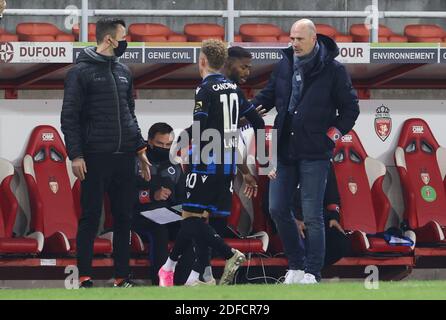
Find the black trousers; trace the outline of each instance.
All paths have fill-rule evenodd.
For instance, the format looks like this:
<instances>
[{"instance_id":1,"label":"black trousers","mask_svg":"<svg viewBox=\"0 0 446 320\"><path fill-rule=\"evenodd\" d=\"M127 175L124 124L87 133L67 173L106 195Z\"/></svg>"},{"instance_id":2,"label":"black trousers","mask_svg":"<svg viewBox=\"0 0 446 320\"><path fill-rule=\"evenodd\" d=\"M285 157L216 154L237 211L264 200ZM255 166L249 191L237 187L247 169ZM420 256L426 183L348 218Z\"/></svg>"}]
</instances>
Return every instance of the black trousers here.
<instances>
[{"instance_id":1,"label":"black trousers","mask_svg":"<svg viewBox=\"0 0 446 320\"><path fill-rule=\"evenodd\" d=\"M352 252L351 246L347 236L340 232L340 231L333 227L330 228L327 221L325 224L326 244L326 249L324 263L324 267L327 267L335 263L342 258L346 256L350 256Z\"/></svg>"},{"instance_id":2,"label":"black trousers","mask_svg":"<svg viewBox=\"0 0 446 320\"><path fill-rule=\"evenodd\" d=\"M82 213L79 223L77 237L77 262L80 276L91 276L94 241L97 235L102 211L104 192L108 192L110 197L113 220L113 255L116 278L127 278L130 273L129 263L130 253L130 234L131 220L136 190L135 161L135 153L106 154L102 153L85 155L87 169L86 178L81 184L81 201Z\"/></svg>"},{"instance_id":3,"label":"black trousers","mask_svg":"<svg viewBox=\"0 0 446 320\"><path fill-rule=\"evenodd\" d=\"M165 224L158 224L144 217L137 212L133 217L132 226L132 230L136 232L141 237L144 242L149 244L149 259L151 263L150 272L150 277L152 281L152 284L157 285L159 284L158 272L167 259L169 254L168 247L169 241L174 241L180 228L180 222ZM180 257L175 271L174 282L177 285L183 285L186 281L189 275L191 269L195 263L195 255L193 246L188 246L185 250L184 254Z\"/></svg>"},{"instance_id":4,"label":"black trousers","mask_svg":"<svg viewBox=\"0 0 446 320\"><path fill-rule=\"evenodd\" d=\"M210 248L216 251L226 259L232 258L233 254L231 249L209 224L206 223L205 219L196 217L190 217L181 221L181 228L179 232L170 256L172 260L177 261L179 258L185 251L187 247L195 243L196 251L198 262L198 268L193 269L201 274L202 274L206 266L209 265L209 248Z\"/></svg>"}]
</instances>

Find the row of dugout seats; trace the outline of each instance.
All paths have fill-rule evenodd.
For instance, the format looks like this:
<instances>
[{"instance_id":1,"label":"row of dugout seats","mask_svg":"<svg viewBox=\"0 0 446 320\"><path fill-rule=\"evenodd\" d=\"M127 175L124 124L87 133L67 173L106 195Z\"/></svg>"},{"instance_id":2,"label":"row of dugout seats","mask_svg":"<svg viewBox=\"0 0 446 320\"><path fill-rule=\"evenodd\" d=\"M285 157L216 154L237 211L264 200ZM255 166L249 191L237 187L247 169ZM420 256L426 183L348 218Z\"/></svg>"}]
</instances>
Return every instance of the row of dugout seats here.
<instances>
[{"instance_id":1,"label":"row of dugout seats","mask_svg":"<svg viewBox=\"0 0 446 320\"><path fill-rule=\"evenodd\" d=\"M167 26L159 23L134 23L129 26L127 40L135 42L198 42L211 38L224 40L225 36L225 31L223 26L217 24L203 23L191 23L184 26L183 34L176 33ZM16 27L16 34L12 34L0 28L0 42L12 41L63 42L79 41L79 25L72 27L72 34L65 33L52 24L48 23L19 23ZM379 42L446 42L446 31L436 24L411 24L404 27L404 35L397 34L385 25L380 25L379 32ZM289 43L289 32L273 24L242 24L239 29L239 34L235 36L235 42L270 42ZM326 24L316 24L317 31L334 39L338 42L369 42L370 31L362 24L354 24L350 26L349 34L340 33L336 28ZM88 23L88 40L95 43L96 23Z\"/></svg>"},{"instance_id":2,"label":"row of dugout seats","mask_svg":"<svg viewBox=\"0 0 446 320\"><path fill-rule=\"evenodd\" d=\"M81 214L79 203L80 183L72 174L63 142L56 129L50 126L37 126L31 134L23 161L23 169L28 190L31 212L30 232L25 236L14 236L13 230L18 210L17 200L11 190L11 182L14 176L14 168L8 161L0 159L0 254L38 254L65 255L75 253L77 222ZM409 119L403 125L395 152L395 161L401 180L405 206L404 217L404 230L407 236L416 241L416 247L445 247L446 217L446 149L439 145L426 122L421 119ZM368 156L357 134L352 130L337 143L334 152L333 163L340 196L341 224L348 233L355 256L380 255L413 255L414 246L396 246L375 235L384 231L392 207L383 189L383 183L387 168L379 161ZM259 193L252 201L254 212L252 224L252 236L225 239L230 245L248 253L281 253L280 241L261 203L266 194L268 180L267 176L258 176ZM94 254L111 254L113 234L109 232L95 238ZM238 195L234 192L232 209L227 226L233 230L237 229L243 205ZM131 238L132 252L138 254L148 254L148 247L135 232ZM105 195L105 218L104 229L111 230L113 225L109 203ZM269 141L267 133L267 146Z\"/></svg>"}]
</instances>

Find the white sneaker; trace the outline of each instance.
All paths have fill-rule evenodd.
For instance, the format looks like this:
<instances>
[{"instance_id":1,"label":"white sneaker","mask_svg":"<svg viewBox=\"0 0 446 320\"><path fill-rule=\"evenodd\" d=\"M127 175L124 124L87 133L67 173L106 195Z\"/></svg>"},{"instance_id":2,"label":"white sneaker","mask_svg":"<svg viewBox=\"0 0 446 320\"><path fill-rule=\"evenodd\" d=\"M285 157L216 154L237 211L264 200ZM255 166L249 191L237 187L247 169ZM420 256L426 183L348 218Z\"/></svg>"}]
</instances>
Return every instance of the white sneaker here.
<instances>
[{"instance_id":1,"label":"white sneaker","mask_svg":"<svg viewBox=\"0 0 446 320\"><path fill-rule=\"evenodd\" d=\"M305 274L299 283L300 284L305 284L303 285L310 284L316 284L318 283L314 275L309 273L305 273Z\"/></svg>"},{"instance_id":2,"label":"white sneaker","mask_svg":"<svg viewBox=\"0 0 446 320\"><path fill-rule=\"evenodd\" d=\"M288 270L285 276L284 284L298 284L304 277L305 272L302 270Z\"/></svg>"},{"instance_id":3,"label":"white sneaker","mask_svg":"<svg viewBox=\"0 0 446 320\"><path fill-rule=\"evenodd\" d=\"M193 287L198 286L212 286L216 285L216 281L213 277L211 280L207 281L205 281L197 280L191 283L185 283L185 286Z\"/></svg>"},{"instance_id":4,"label":"white sneaker","mask_svg":"<svg viewBox=\"0 0 446 320\"><path fill-rule=\"evenodd\" d=\"M234 255L226 261L223 273L220 280L219 284L222 285L227 285L232 284L235 274L239 267L247 260L245 255L243 253L236 249L234 249Z\"/></svg>"}]
</instances>

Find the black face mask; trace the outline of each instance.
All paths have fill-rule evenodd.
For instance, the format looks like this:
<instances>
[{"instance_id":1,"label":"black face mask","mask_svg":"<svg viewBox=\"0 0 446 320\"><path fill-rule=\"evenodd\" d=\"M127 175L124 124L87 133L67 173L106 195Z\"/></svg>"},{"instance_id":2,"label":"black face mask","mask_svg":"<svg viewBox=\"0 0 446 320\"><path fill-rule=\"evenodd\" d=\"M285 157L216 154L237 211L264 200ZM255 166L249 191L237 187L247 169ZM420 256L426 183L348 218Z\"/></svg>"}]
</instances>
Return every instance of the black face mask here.
<instances>
[{"instance_id":1,"label":"black face mask","mask_svg":"<svg viewBox=\"0 0 446 320\"><path fill-rule=\"evenodd\" d=\"M169 157L170 149L166 148L159 147L155 146L151 146L150 149L149 154L150 154L156 159L160 161L165 161L169 160Z\"/></svg>"},{"instance_id":2,"label":"black face mask","mask_svg":"<svg viewBox=\"0 0 446 320\"><path fill-rule=\"evenodd\" d=\"M114 53L116 57L121 57L124 53L126 50L128 44L126 40L120 40L122 41L118 41L118 47L113 49Z\"/></svg>"}]
</instances>

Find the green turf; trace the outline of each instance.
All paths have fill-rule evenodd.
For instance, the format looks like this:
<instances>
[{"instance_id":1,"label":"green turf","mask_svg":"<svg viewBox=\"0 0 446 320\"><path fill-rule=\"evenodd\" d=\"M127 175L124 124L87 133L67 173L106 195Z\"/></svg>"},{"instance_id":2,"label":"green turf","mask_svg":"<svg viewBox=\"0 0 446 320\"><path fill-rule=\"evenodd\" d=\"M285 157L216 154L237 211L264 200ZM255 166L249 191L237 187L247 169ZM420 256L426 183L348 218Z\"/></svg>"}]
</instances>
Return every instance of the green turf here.
<instances>
[{"instance_id":1,"label":"green turf","mask_svg":"<svg viewBox=\"0 0 446 320\"><path fill-rule=\"evenodd\" d=\"M83 290L45 289L36 289L18 290L8 289L0 290L0 299L51 299L55 300L78 299L133 299L188 300L219 300L232 299L236 300L267 299L275 300L330 299L405 299L446 299L446 281L402 281L400 282L380 282L377 290L367 290L362 282L348 282L326 283L311 286L285 285L248 285L204 287L184 287L162 288L157 287L119 288L98 288Z\"/></svg>"}]
</instances>

